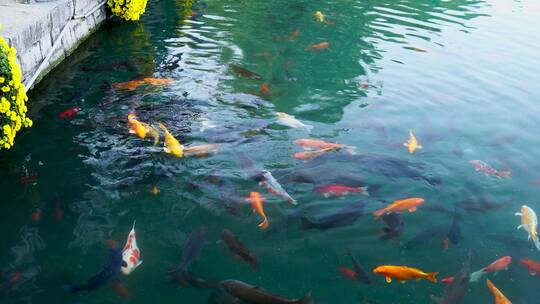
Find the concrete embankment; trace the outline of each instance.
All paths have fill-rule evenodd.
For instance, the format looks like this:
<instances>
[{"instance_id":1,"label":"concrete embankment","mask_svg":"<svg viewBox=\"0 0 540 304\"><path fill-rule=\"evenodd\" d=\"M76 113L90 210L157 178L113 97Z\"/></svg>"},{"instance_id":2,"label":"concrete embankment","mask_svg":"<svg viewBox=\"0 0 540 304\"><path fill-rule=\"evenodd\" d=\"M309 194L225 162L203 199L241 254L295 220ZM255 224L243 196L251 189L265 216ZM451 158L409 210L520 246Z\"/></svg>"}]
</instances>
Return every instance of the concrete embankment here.
<instances>
[{"instance_id":1,"label":"concrete embankment","mask_svg":"<svg viewBox=\"0 0 540 304\"><path fill-rule=\"evenodd\" d=\"M47 2L25 3L18 3L12 0L0 0L0 23L3 27L0 31L0 35L4 37L10 45L16 48L23 75L23 80L28 90L53 68L65 58L107 18L103 0L59 0Z\"/></svg>"}]
</instances>

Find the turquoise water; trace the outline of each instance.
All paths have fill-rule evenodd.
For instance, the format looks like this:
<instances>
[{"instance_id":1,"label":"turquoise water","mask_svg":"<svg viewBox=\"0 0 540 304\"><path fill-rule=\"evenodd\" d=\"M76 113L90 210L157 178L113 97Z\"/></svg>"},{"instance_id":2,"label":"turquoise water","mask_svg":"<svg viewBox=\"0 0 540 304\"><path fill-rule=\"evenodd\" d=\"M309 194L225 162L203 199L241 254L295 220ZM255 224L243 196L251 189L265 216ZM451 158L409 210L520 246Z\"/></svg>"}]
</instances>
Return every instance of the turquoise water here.
<instances>
[{"instance_id":1,"label":"turquoise water","mask_svg":"<svg viewBox=\"0 0 540 304\"><path fill-rule=\"evenodd\" d=\"M540 63L539 4L533 1L198 1L190 9L175 1L150 1L146 14L138 24L107 23L31 92L30 114L35 126L17 136L15 149L0 154L0 198L4 210L0 215L0 266L3 281L19 271L23 276L2 299L2 303L141 303L158 302L207 303L211 290L178 286L167 281L167 268L180 262L182 247L191 231L201 226L207 227L209 243L190 271L205 279L238 279L277 294L300 298L311 289L316 303L432 303L430 295L442 295L445 285L424 280L387 284L382 277L371 276L374 285L369 286L343 278L337 268L352 266L346 253L349 248L366 271L383 264L406 265L440 273L440 278L455 274L472 249L472 270L478 270L506 254L514 257L509 269L489 278L514 303L538 303L537 281L518 261L525 257L540 261L540 257L514 215L524 203L538 210L539 147L538 135ZM61 286L84 282L101 269L108 252L106 241L113 239L123 245L134 220L144 263L132 275L122 278L132 297L123 300L109 284L89 293L67 294ZM135 110L142 121L163 123L185 145L221 143L220 152L205 158L176 158L128 133L126 116ZM369 213L395 200L413 195L426 199L415 213L403 213L404 229L399 238L388 241L378 239L384 224ZM366 212L351 225L329 230L307 230L300 227L301 216L314 220L362 201ZM269 193L241 167L241 154L251 158L258 168L269 170L299 203L297 208ZM355 147L355 156L341 150L307 162L290 157L303 149L292 142L301 138L318 138ZM260 258L259 272L233 258L219 238L225 227L234 233ZM352 193L342 198L325 198L312 189L332 183L368 187L370 197ZM258 230L259 219L244 202L250 191L262 192L271 227L265 231ZM146 86L133 91L112 90L110 85L144 77L173 78L174 83L163 87ZM500 170L511 167L513 177L500 179L475 172L469 160L480 159ZM484 282L472 283L463 303L494 303ZM314 127L311 132L277 125L275 112L285 112ZM443 251L442 242L452 222L455 208L463 240ZM260 94L261 82L233 73L232 64L259 73L270 86L269 94ZM411 128L424 148L410 155L402 145L407 139ZM83 109L72 118L60 120L57 114L76 105ZM116 69L94 68L129 60L136 70L124 66ZM330 44L327 50L305 50L309 45L325 41ZM316 22L313 15L317 10L326 14L327 24ZM153 185L160 189L158 196L150 193ZM287 39L298 29L297 39ZM238 206L236 214L227 207Z\"/></svg>"}]
</instances>

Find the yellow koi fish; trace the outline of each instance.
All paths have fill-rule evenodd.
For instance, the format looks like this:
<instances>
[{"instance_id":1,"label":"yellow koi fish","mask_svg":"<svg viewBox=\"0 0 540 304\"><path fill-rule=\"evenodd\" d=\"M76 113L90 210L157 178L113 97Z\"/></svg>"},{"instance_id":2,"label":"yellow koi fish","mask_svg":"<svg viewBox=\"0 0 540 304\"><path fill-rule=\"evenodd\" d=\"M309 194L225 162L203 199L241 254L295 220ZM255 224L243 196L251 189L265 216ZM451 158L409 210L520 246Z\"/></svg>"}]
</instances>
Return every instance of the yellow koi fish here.
<instances>
[{"instance_id":1,"label":"yellow koi fish","mask_svg":"<svg viewBox=\"0 0 540 304\"><path fill-rule=\"evenodd\" d=\"M418 149L422 149L422 147L417 140L413 133L412 128L409 132L410 137L407 143L404 143L403 145L408 148L409 153L412 154Z\"/></svg>"},{"instance_id":2,"label":"yellow koi fish","mask_svg":"<svg viewBox=\"0 0 540 304\"><path fill-rule=\"evenodd\" d=\"M486 283L487 285L493 295L495 300L495 304L512 304L510 300L506 298L504 294L488 279L487 278Z\"/></svg>"},{"instance_id":3,"label":"yellow koi fish","mask_svg":"<svg viewBox=\"0 0 540 304\"><path fill-rule=\"evenodd\" d=\"M529 236L529 240L532 240L536 248L540 251L540 245L539 238L537 230L538 221L537 216L534 210L524 204L521 208L520 212L514 214L517 216L521 216L521 224L516 228L518 229L523 228L527 232Z\"/></svg>"},{"instance_id":4,"label":"yellow koi fish","mask_svg":"<svg viewBox=\"0 0 540 304\"><path fill-rule=\"evenodd\" d=\"M136 113L129 113L128 116L129 129L129 133L137 135L139 138L143 139L145 138L147 133L146 129L143 124L137 118L135 114Z\"/></svg>"},{"instance_id":5,"label":"yellow koi fish","mask_svg":"<svg viewBox=\"0 0 540 304\"><path fill-rule=\"evenodd\" d=\"M160 123L159 126L163 131L165 135L164 147L164 151L167 153L172 154L178 157L182 157L183 155L183 145L181 145L179 141L170 133L164 125Z\"/></svg>"}]
</instances>

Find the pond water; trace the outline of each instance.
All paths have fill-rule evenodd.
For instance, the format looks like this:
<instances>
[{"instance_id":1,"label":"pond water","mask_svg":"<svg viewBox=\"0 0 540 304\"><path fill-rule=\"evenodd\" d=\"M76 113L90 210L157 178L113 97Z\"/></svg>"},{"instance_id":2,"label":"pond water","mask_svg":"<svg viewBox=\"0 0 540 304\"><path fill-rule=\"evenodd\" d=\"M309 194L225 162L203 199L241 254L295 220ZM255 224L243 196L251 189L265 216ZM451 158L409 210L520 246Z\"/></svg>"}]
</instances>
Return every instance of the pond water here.
<instances>
[{"instance_id":1,"label":"pond water","mask_svg":"<svg viewBox=\"0 0 540 304\"><path fill-rule=\"evenodd\" d=\"M538 303L538 281L518 260L528 258L540 261L540 254L523 229L515 230L521 221L514 214L525 204L539 211L540 172L538 131L540 67L540 4L536 1L422 1L301 1L293 0L257 1L206 0L187 5L175 0L151 1L140 23L107 23L31 92L30 112L35 126L18 135L15 148L0 154L0 258L2 303L181 303L208 303L212 289L181 286L168 280L167 269L180 263L184 244L193 230L206 226L207 244L188 270L195 276L209 280L238 279L273 293L299 299L311 289L315 303L434 303L429 297L442 295L446 285L425 280L386 284L384 277L370 273L378 265L405 265L439 273L439 279L458 273L471 250L471 271L479 270L505 255L514 257L508 270L471 283L462 303L494 303L484 279L489 278L514 303ZM131 296L112 282L90 292L67 293L64 285L82 283L102 269L109 251L107 239L123 245L134 222L144 263L130 275L119 277ZM128 133L127 114L135 111L140 121L164 124L184 145L219 144L219 151L206 157L175 157L164 152L161 146ZM413 212L400 214L404 224L400 235L390 240L380 240L384 222L373 217L372 212L405 197L422 197L426 201ZM304 149L292 141L303 138L316 138L354 148L328 152L309 161L290 157ZM220 237L223 228L232 231L259 259L258 272L232 256ZM259 185L253 168L268 170L298 203L295 207ZM244 200L254 190L264 196L269 229L258 229L259 217ZM331 184L368 188L369 196L354 192L340 197L326 198L314 189ZM347 278L338 269L352 266L348 249L370 275L371 286ZM143 85L129 91L114 84L148 77L174 79L164 86ZM502 172L511 168L511 177L493 177L474 170L470 160L481 160ZM276 112L286 112L313 128L292 128L278 124ZM404 145L412 129L423 148L410 155ZM82 111L62 120L57 114L76 106ZM322 12L325 20L316 21L315 12ZM311 45L327 42L315 50Z\"/></svg>"}]
</instances>

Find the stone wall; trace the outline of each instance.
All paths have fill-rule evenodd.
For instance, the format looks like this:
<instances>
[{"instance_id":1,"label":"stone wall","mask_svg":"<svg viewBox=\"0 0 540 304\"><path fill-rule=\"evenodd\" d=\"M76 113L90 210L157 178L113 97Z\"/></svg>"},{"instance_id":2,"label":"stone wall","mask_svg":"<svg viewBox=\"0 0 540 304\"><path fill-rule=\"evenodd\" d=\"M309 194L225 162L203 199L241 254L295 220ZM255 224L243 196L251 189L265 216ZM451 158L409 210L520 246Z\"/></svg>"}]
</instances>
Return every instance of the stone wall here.
<instances>
[{"instance_id":1,"label":"stone wall","mask_svg":"<svg viewBox=\"0 0 540 304\"><path fill-rule=\"evenodd\" d=\"M22 69L24 82L27 86L42 63L49 56L37 78L31 85L36 83L67 56L90 34L106 19L105 7L101 6L86 18L82 17L103 1L101 0L61 0L23 4L7 0L0 0L0 23L4 27L0 31L0 35L7 39L8 43L16 48L18 52L18 59ZM64 32L55 49L51 52L53 45L63 31Z\"/></svg>"}]
</instances>

